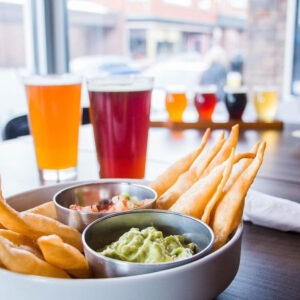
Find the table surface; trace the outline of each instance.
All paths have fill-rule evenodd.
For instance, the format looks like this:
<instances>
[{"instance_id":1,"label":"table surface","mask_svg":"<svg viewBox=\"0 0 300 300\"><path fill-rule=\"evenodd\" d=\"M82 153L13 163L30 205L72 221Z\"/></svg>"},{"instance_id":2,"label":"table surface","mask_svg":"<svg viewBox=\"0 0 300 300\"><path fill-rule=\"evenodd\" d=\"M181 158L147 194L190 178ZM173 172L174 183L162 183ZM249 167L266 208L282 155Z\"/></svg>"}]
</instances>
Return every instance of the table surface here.
<instances>
[{"instance_id":1,"label":"table surface","mask_svg":"<svg viewBox=\"0 0 300 300\"><path fill-rule=\"evenodd\" d=\"M300 299L300 235L296 233L287 233L261 227L247 223L244 227L241 262L237 276L231 284L217 299ZM284 131L241 131L237 151L247 151L258 140L266 140L268 144L264 161L252 188L269 194L286 198L300 203L300 125L286 125ZM37 170L32 139L28 136L0 143L0 171L4 195L8 196L38 187L40 185ZM195 130L189 130L172 132L167 129L157 128L152 128L149 133L148 153L147 158L146 179L153 179L163 171L167 166L199 145L203 132ZM91 125L82 126L80 133L78 168L78 180L98 179L98 169ZM210 145L221 132L217 130L212 132L212 136L209 141Z\"/></svg>"}]
</instances>

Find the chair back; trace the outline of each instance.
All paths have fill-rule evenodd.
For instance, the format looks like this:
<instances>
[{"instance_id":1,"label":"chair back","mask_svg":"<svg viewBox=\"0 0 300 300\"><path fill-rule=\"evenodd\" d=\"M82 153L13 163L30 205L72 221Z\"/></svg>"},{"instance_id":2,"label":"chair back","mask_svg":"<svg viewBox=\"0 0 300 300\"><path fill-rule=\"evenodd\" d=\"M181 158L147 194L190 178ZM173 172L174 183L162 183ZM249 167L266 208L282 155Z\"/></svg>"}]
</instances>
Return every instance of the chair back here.
<instances>
[{"instance_id":1,"label":"chair back","mask_svg":"<svg viewBox=\"0 0 300 300\"><path fill-rule=\"evenodd\" d=\"M19 136L23 136L31 134L30 133L27 115L24 115L17 117L10 120L5 126L3 130L2 135L3 140L7 140L19 137Z\"/></svg>"}]
</instances>

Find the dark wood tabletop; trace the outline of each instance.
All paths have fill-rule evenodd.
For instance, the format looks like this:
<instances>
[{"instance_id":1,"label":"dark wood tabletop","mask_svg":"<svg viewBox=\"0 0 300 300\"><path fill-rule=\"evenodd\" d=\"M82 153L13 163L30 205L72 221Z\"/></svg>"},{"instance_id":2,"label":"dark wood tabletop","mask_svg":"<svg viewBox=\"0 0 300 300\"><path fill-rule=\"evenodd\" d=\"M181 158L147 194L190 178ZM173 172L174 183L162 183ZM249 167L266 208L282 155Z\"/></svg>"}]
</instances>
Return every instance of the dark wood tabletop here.
<instances>
[{"instance_id":1,"label":"dark wood tabletop","mask_svg":"<svg viewBox=\"0 0 300 300\"><path fill-rule=\"evenodd\" d=\"M253 225L245 222L243 237L241 261L237 276L231 284L217 299L300 299L300 233L282 232ZM241 132L237 151L248 151L257 140L263 139L267 141L267 148L263 165L256 178L252 188L262 192L292 200L300 204L300 125L285 125L284 131L249 131ZM0 143L0 170L3 180L3 192L7 196L40 186L39 185L33 146L31 137ZM196 130L174 131L162 128L151 128L149 136L146 179L153 179L170 164L199 145L203 131ZM81 129L80 140L78 170L78 180L94 179L98 177L97 164L91 126L86 126ZM213 143L221 130L214 130L209 143Z\"/></svg>"},{"instance_id":2,"label":"dark wood tabletop","mask_svg":"<svg viewBox=\"0 0 300 300\"><path fill-rule=\"evenodd\" d=\"M283 232L245 223L243 237L240 268L236 277L232 283L217 299L300 299L300 233ZM248 151L257 140L267 140L267 148L263 165L256 178L252 188L268 194L285 198L300 203L300 125L291 125L285 125L284 131L245 131L240 133L237 151ZM195 129L182 132L157 132L157 135L166 136L157 143L163 149L175 149L183 155L187 148L191 149L199 144L201 133ZM164 155L157 150L157 154L150 152L153 159L170 161L173 157ZM212 143L220 131L214 131Z\"/></svg>"}]
</instances>

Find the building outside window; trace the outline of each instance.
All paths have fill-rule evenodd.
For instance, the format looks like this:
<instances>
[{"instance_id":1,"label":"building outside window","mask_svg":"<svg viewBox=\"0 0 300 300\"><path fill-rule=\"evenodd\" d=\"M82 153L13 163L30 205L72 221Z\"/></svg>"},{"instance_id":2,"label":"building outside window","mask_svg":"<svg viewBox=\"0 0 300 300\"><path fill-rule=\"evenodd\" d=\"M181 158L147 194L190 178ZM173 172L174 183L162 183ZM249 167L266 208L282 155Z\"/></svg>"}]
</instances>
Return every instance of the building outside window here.
<instances>
[{"instance_id":1,"label":"building outside window","mask_svg":"<svg viewBox=\"0 0 300 300\"><path fill-rule=\"evenodd\" d=\"M293 51L294 53L293 57L292 72L292 80L290 88L291 88L291 93L296 96L300 96L300 8L299 1L297 1L296 16L295 24L294 37L294 47Z\"/></svg>"},{"instance_id":2,"label":"building outside window","mask_svg":"<svg viewBox=\"0 0 300 300\"><path fill-rule=\"evenodd\" d=\"M70 66L71 71L87 75L105 75L146 73L158 78L158 86L181 82L186 79L191 86L198 83L202 73L206 66L208 54L215 45L221 50L226 69L230 71L230 62L237 56L243 60L243 82L250 87L259 83L276 84L280 90L283 80L285 35L287 12L287 1L278 1L228 0L224 1L210 0L121 0L117 1L101 0L67 0L68 11ZM0 97L1 101L0 128L11 118L20 114L27 113L27 106L21 79L21 75L26 73L29 63L26 55L28 47L28 29L26 25L27 5L25 0L0 0ZM300 16L298 4L296 13L293 59L290 72L289 92L295 95L300 95ZM165 79L160 83L161 73ZM182 73L186 74L184 79Z\"/></svg>"}]
</instances>

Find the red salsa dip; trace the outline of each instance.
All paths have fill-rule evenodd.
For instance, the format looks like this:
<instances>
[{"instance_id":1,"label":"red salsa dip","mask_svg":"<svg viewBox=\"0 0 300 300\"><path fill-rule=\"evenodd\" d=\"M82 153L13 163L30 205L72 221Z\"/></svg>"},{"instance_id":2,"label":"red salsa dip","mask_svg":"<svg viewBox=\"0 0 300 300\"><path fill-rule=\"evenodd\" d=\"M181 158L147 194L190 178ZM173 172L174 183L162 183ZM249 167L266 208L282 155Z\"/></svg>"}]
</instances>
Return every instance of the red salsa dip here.
<instances>
[{"instance_id":1,"label":"red salsa dip","mask_svg":"<svg viewBox=\"0 0 300 300\"><path fill-rule=\"evenodd\" d=\"M111 213L116 212L125 211L138 208L143 206L147 204L152 199L147 199L140 201L137 198L126 193L123 193L125 194L115 196L110 199L101 200L97 203L86 206L82 206L75 204L70 205L69 208L75 210L77 210L85 212L96 212Z\"/></svg>"}]
</instances>

